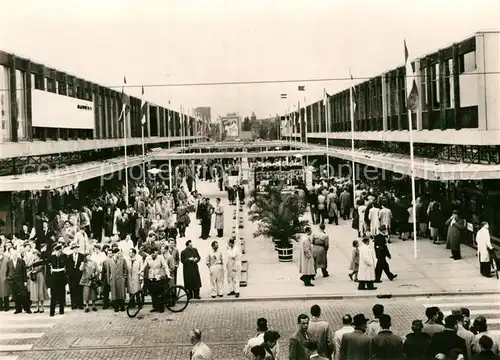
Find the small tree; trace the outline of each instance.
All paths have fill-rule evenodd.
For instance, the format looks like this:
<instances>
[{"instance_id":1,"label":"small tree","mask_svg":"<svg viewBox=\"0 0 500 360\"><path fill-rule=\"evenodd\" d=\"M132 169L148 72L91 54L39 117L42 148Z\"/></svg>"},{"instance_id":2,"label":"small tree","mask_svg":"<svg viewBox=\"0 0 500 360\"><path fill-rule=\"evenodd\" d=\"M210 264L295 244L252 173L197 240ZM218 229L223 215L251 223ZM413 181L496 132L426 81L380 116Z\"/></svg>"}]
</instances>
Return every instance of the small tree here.
<instances>
[{"instance_id":1,"label":"small tree","mask_svg":"<svg viewBox=\"0 0 500 360\"><path fill-rule=\"evenodd\" d=\"M309 221L300 220L300 217L304 215L306 208L299 197L294 194L282 194L283 185L278 186L268 186L264 192L253 191L249 203L250 210L249 213L249 219L253 222L259 222L257 231L253 234L254 237L261 236L265 236L277 241L278 248L288 248L292 247L291 239L295 239L296 234L303 232L305 227Z\"/></svg>"}]
</instances>

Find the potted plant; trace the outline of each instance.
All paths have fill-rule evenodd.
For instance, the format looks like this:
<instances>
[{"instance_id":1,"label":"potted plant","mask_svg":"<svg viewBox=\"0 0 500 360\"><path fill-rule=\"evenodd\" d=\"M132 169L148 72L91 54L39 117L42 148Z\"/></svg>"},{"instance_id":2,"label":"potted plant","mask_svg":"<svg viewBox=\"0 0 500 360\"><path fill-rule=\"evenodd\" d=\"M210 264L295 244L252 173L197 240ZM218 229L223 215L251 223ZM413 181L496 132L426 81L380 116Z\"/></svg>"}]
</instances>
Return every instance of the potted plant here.
<instances>
[{"instance_id":1,"label":"potted plant","mask_svg":"<svg viewBox=\"0 0 500 360\"><path fill-rule=\"evenodd\" d=\"M298 233L303 232L304 228L308 221L300 220L301 216L305 213L306 209L303 205L301 199L292 193L282 193L283 188L282 184L277 186L267 186L264 192L253 191L249 203L249 219L253 222L258 222L258 227L253 237L261 236L265 236L272 239L278 254L278 258L280 262L290 262L293 258L293 245L292 241Z\"/></svg>"}]
</instances>

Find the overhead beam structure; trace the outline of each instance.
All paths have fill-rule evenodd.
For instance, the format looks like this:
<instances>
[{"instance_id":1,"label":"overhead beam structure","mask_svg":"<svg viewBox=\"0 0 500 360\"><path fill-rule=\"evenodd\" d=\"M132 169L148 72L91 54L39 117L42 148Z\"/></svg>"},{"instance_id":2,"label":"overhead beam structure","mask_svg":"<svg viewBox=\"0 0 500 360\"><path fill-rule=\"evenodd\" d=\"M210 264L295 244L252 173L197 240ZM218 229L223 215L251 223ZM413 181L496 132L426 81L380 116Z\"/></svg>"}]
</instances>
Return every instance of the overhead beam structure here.
<instances>
[{"instance_id":1,"label":"overhead beam structure","mask_svg":"<svg viewBox=\"0 0 500 360\"><path fill-rule=\"evenodd\" d=\"M204 159L237 158L258 158L281 157L310 156L323 156L326 154L326 150L316 149L318 150L313 149L309 150L289 150L285 151L281 150L277 150L260 152L234 152L226 151L228 152L183 153L167 153L157 152L150 155L150 160L189 160Z\"/></svg>"}]
</instances>

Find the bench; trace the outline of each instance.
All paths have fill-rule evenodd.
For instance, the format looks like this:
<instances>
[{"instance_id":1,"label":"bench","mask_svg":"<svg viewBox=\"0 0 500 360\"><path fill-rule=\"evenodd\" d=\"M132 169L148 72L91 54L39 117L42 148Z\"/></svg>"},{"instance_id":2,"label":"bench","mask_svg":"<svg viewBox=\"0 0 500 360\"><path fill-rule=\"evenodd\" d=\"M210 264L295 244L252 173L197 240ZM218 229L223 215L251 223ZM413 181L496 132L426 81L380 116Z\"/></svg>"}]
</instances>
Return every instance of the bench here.
<instances>
[{"instance_id":1,"label":"bench","mask_svg":"<svg viewBox=\"0 0 500 360\"><path fill-rule=\"evenodd\" d=\"M240 281L240 287L247 287L248 279L248 261L244 260L242 262L242 267Z\"/></svg>"}]
</instances>

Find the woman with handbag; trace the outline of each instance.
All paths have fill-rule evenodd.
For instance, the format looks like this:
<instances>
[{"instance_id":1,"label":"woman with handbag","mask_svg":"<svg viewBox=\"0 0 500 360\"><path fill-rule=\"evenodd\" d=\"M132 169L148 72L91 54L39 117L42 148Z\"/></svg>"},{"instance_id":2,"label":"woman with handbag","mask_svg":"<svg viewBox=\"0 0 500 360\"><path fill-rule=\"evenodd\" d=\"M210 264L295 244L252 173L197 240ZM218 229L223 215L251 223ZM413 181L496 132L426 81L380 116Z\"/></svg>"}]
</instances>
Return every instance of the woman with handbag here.
<instances>
[{"instance_id":1,"label":"woman with handbag","mask_svg":"<svg viewBox=\"0 0 500 360\"><path fill-rule=\"evenodd\" d=\"M30 300L32 303L37 305L37 309L34 313L44 313L44 301L49 299L46 283L45 275L44 266L47 262L41 259L41 254L38 250L34 249L32 252L32 256L27 265L28 267L28 291L30 295Z\"/></svg>"},{"instance_id":2,"label":"woman with handbag","mask_svg":"<svg viewBox=\"0 0 500 360\"><path fill-rule=\"evenodd\" d=\"M98 281L99 280L98 273L98 267L96 263L91 260L91 254L85 254L85 260L81 263L80 267L80 271L82 271L82 276L79 284L83 287L83 299L85 306L85 311L86 313L90 312L89 303L91 300L92 304L92 311L97 311L95 304L96 299L97 301L97 289L100 285Z\"/></svg>"}]
</instances>

